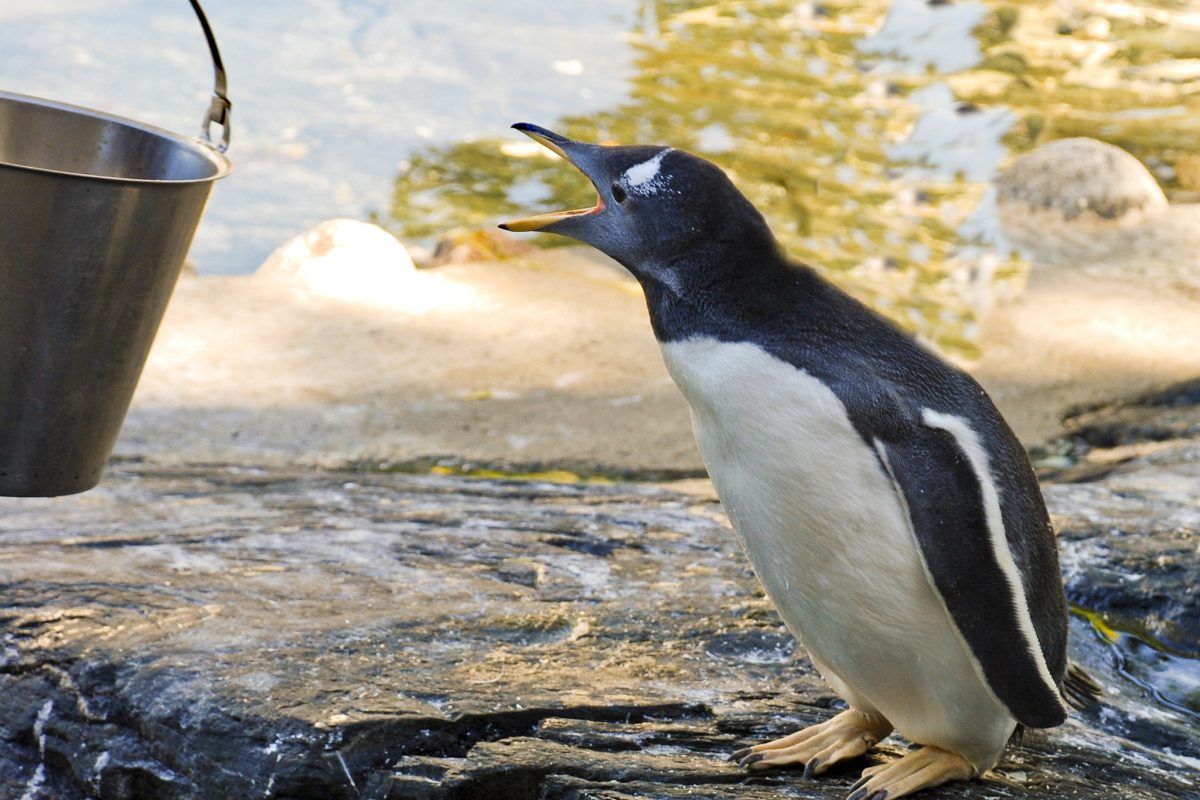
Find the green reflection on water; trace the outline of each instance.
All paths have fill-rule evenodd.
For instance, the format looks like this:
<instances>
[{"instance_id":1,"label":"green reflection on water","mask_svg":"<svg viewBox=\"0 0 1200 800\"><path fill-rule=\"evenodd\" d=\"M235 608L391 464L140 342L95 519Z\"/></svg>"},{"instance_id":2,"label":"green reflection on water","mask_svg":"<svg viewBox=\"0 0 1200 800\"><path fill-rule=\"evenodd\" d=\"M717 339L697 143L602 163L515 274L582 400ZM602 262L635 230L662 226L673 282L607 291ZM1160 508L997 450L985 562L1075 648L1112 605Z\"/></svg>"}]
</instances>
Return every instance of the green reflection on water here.
<instances>
[{"instance_id":1,"label":"green reflection on water","mask_svg":"<svg viewBox=\"0 0 1200 800\"><path fill-rule=\"evenodd\" d=\"M1063 9L1039 0L1023 0L1005 6L1018 20L1007 36L992 41L979 68L950 78L950 83L962 99L980 103L1002 103L1017 112L1021 120L1005 142L1019 153L1044 140L1086 135L1120 146L1154 169L1164 189L1200 189L1190 181L1181 181L1176 169L1181 159L1190 159L1200 152L1200 63L1186 62L1200 57L1200 29L1195 20L1181 25L1182 15L1189 13L1187 0L1112 4L1107 14L1063 13ZM988 35L986 24L977 34Z\"/></svg>"},{"instance_id":2,"label":"green reflection on water","mask_svg":"<svg viewBox=\"0 0 1200 800\"><path fill-rule=\"evenodd\" d=\"M628 101L613 110L558 120L530 120L582 140L668 144L697 152L718 163L766 216L787 251L947 352L974 356L976 318L992 296L1012 291L1025 267L1009 254L989 255L987 243L965 241L957 230L985 194L987 183L911 169L887 156L890 148L904 141L921 110L909 100L915 90L944 81L963 102L1010 108L1016 116L1003 142L1016 154L1053 137L1088 135L1120 145L1159 170L1165 186L1178 186L1175 163L1200 150L1200 72L1190 77L1177 59L1200 57L1200 36L1181 35L1170 17L1181 5L1169 2L1135 2L1113 7L1113 17L1078 14L1048 2L991 3L974 33L983 54L978 67L948 75L871 71L884 57L860 52L856 44L881 26L889 3L701 2L697 0L646 0L638 18L652 21L630 35L636 55ZM515 157L500 151L514 136L428 149L412 157L396 182L391 222L403 239L429 239L457 227L486 227L511 216L592 204L594 195L586 181L568 165L539 156ZM567 243L544 235L542 245Z\"/></svg>"}]
</instances>

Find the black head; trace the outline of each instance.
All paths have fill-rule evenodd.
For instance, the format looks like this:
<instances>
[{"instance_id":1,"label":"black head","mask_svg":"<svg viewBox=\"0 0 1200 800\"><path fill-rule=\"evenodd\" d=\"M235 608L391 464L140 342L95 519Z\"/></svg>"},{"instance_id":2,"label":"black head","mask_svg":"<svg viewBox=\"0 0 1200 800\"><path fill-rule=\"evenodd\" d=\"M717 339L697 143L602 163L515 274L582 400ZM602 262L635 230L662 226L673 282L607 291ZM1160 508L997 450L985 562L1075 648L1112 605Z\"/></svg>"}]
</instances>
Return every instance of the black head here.
<instances>
[{"instance_id":1,"label":"black head","mask_svg":"<svg viewBox=\"0 0 1200 800\"><path fill-rule=\"evenodd\" d=\"M661 283L677 293L687 290L689 284L714 278L712 272L741 259L722 258L722 250L775 249L774 241L761 215L716 165L691 154L665 146L603 146L574 141L526 122L512 126L568 160L591 181L599 197L593 208L542 214L505 223L499 227L513 231L542 231L565 235L590 244L624 265L643 283Z\"/></svg>"}]
</instances>

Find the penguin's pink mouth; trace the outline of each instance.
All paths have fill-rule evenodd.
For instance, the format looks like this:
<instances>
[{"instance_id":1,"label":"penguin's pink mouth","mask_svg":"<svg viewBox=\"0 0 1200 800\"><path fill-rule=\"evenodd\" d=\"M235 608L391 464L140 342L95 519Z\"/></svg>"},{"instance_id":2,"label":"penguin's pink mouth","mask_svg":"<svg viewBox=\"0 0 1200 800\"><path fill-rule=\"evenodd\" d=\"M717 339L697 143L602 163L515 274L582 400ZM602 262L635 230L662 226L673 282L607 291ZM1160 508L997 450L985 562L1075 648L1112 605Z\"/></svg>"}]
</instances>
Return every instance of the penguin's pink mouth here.
<instances>
[{"instance_id":1,"label":"penguin's pink mouth","mask_svg":"<svg viewBox=\"0 0 1200 800\"><path fill-rule=\"evenodd\" d=\"M544 213L521 218L500 224L501 229L516 232L526 232L540 230L554 223L567 218L599 214L606 206L597 191L596 204L592 207ZM516 125L515 127L532 139L558 155L572 165L576 166L570 157L555 141L542 133L533 126Z\"/></svg>"}]
</instances>

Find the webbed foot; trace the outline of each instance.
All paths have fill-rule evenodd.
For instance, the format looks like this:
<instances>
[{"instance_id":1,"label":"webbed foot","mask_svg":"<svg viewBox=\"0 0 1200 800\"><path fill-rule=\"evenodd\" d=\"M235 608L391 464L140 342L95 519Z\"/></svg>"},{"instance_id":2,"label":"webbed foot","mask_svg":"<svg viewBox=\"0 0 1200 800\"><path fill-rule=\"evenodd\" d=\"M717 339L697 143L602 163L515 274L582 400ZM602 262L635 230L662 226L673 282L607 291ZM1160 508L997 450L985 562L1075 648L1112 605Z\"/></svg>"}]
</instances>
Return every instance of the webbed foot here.
<instances>
[{"instance_id":1,"label":"webbed foot","mask_svg":"<svg viewBox=\"0 0 1200 800\"><path fill-rule=\"evenodd\" d=\"M849 709L828 720L785 737L738 751L732 754L731 759L748 770L755 771L795 764L804 764L806 777L819 775L838 762L861 755L892 731L891 723L879 716Z\"/></svg>"},{"instance_id":2,"label":"webbed foot","mask_svg":"<svg viewBox=\"0 0 1200 800\"><path fill-rule=\"evenodd\" d=\"M975 770L963 757L949 751L930 746L926 746L905 755L898 760L866 769L858 782L853 785L847 800L894 800L926 788L931 788L955 780L968 780L977 776Z\"/></svg>"}]
</instances>

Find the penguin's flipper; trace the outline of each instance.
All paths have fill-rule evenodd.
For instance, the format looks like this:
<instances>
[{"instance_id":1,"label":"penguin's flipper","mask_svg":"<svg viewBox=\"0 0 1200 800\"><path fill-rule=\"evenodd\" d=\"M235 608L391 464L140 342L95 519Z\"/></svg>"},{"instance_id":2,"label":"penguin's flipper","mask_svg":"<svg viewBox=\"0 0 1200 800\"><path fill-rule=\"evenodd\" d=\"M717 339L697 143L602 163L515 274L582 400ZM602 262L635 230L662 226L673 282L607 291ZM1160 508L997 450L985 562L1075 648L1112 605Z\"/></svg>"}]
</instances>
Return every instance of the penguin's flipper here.
<instances>
[{"instance_id":1,"label":"penguin's flipper","mask_svg":"<svg viewBox=\"0 0 1200 800\"><path fill-rule=\"evenodd\" d=\"M988 686L1019 722L1030 727L1053 727L1065 721L1067 710L1055 679L1051 674L1031 616L1025 590L1006 537L998 497L983 448L965 420L925 409L920 417L902 431L891 430L887 439L874 438L875 448L909 518L928 577L974 657Z\"/></svg>"}]
</instances>

